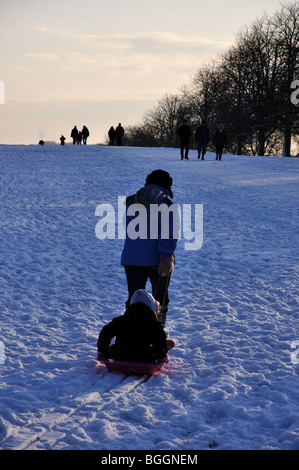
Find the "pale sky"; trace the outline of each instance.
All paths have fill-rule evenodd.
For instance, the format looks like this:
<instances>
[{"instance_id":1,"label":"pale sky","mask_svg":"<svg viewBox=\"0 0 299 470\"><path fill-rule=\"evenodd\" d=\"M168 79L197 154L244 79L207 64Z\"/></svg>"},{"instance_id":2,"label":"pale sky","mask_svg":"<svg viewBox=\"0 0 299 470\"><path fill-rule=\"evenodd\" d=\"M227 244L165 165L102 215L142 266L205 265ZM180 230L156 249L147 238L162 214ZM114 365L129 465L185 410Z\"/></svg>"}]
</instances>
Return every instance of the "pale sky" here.
<instances>
[{"instance_id":1,"label":"pale sky","mask_svg":"<svg viewBox=\"0 0 299 470\"><path fill-rule=\"evenodd\" d=\"M71 129L75 124L80 130L85 124L91 133L88 143L93 144L103 142L109 128L121 122L124 127L139 123L145 112L153 107L167 93L177 93L182 86L187 84L201 65L210 61L234 43L237 33L265 12L272 13L281 8L281 0L179 0L152 0L148 2L141 0L50 0L0 0L0 51L1 55L0 84L5 86L0 86L0 144L36 144L40 139L59 142L59 138L63 133L69 143Z\"/></svg>"}]
</instances>

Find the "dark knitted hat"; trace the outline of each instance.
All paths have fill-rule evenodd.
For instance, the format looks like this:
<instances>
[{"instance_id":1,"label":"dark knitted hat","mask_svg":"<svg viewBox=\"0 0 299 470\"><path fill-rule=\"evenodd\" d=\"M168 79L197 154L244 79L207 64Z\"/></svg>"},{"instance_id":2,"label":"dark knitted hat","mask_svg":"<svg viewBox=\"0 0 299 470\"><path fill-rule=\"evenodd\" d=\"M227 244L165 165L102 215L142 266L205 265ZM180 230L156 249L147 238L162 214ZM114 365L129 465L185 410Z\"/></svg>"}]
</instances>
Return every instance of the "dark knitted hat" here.
<instances>
[{"instance_id":1,"label":"dark knitted hat","mask_svg":"<svg viewBox=\"0 0 299 470\"><path fill-rule=\"evenodd\" d=\"M150 184L154 184L160 186L168 191L171 196L172 197L173 197L172 190L171 192L171 187L173 183L173 180L169 173L163 170L157 169L159 170L154 170L154 171L147 175L145 185L146 186Z\"/></svg>"}]
</instances>

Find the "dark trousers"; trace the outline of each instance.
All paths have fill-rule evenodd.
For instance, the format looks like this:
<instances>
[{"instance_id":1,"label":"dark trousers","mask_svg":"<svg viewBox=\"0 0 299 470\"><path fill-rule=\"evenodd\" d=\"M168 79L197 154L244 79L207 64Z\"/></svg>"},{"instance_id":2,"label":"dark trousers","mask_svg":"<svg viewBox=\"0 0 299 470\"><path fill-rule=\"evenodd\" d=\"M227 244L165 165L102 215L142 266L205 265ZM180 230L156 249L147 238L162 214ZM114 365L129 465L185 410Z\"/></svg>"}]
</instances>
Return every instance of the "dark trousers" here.
<instances>
[{"instance_id":1,"label":"dark trousers","mask_svg":"<svg viewBox=\"0 0 299 470\"><path fill-rule=\"evenodd\" d=\"M185 138L182 138L181 141L180 152L181 150L181 159L184 159L184 156L187 160L188 157L189 149L189 139ZM185 151L185 156L184 154L184 149Z\"/></svg>"},{"instance_id":2,"label":"dark trousers","mask_svg":"<svg viewBox=\"0 0 299 470\"><path fill-rule=\"evenodd\" d=\"M200 158L200 154L202 153L202 157L204 160L204 155L205 155L207 148L207 143L209 142L203 141L198 141L198 158Z\"/></svg>"},{"instance_id":3,"label":"dark trousers","mask_svg":"<svg viewBox=\"0 0 299 470\"><path fill-rule=\"evenodd\" d=\"M216 160L219 160L217 159L221 160L222 155L224 146L221 144L217 144L216 147Z\"/></svg>"},{"instance_id":4,"label":"dark trousers","mask_svg":"<svg viewBox=\"0 0 299 470\"><path fill-rule=\"evenodd\" d=\"M152 287L152 294L155 299L159 302L161 306L161 310L159 315L159 319L165 324L167 314L168 310L169 299L168 294L168 289L172 272L169 276L160 276L158 272L158 267L128 266L124 266L127 280L128 290L128 298L126 302L126 307L128 307L130 303L131 298L134 292L139 289L146 289L146 284L149 279Z\"/></svg>"}]
</instances>

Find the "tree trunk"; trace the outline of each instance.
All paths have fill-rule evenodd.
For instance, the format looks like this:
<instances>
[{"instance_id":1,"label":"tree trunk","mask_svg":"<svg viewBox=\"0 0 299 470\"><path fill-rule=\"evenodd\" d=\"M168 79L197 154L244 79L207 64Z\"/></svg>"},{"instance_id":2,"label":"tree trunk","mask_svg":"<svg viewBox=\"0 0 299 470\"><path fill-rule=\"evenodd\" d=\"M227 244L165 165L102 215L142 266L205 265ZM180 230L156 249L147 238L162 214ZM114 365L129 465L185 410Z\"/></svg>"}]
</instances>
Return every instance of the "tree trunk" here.
<instances>
[{"instance_id":1,"label":"tree trunk","mask_svg":"<svg viewBox=\"0 0 299 470\"><path fill-rule=\"evenodd\" d=\"M284 132L284 143L283 156L286 157L290 157L291 153L291 130L290 128L286 128Z\"/></svg>"},{"instance_id":2,"label":"tree trunk","mask_svg":"<svg viewBox=\"0 0 299 470\"><path fill-rule=\"evenodd\" d=\"M258 156L264 156L265 150L265 131L263 130L259 130L258 135Z\"/></svg>"},{"instance_id":3,"label":"tree trunk","mask_svg":"<svg viewBox=\"0 0 299 470\"><path fill-rule=\"evenodd\" d=\"M243 139L241 136L237 136L237 142L236 151L236 155L242 155Z\"/></svg>"}]
</instances>

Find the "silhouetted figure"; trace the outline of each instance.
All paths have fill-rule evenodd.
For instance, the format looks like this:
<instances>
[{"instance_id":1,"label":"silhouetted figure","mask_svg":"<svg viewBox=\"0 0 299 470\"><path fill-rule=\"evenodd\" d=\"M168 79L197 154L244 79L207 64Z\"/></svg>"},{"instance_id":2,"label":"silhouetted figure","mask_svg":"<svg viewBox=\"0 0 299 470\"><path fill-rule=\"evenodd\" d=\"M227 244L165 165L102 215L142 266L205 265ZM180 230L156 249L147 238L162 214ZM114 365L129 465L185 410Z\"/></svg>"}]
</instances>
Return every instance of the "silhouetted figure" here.
<instances>
[{"instance_id":1,"label":"silhouetted figure","mask_svg":"<svg viewBox=\"0 0 299 470\"><path fill-rule=\"evenodd\" d=\"M124 135L124 129L121 125L121 123L119 123L119 125L117 127L115 132L116 132L117 145L120 146L122 145L122 138Z\"/></svg>"},{"instance_id":2,"label":"silhouetted figure","mask_svg":"<svg viewBox=\"0 0 299 470\"><path fill-rule=\"evenodd\" d=\"M39 143L39 145L44 145L45 142L42 140L40 140Z\"/></svg>"},{"instance_id":3,"label":"silhouetted figure","mask_svg":"<svg viewBox=\"0 0 299 470\"><path fill-rule=\"evenodd\" d=\"M78 135L77 144L80 145L81 145L82 141L82 132L80 131L79 130Z\"/></svg>"},{"instance_id":4,"label":"silhouetted figure","mask_svg":"<svg viewBox=\"0 0 299 470\"><path fill-rule=\"evenodd\" d=\"M204 155L205 155L210 138L210 133L209 129L205 120L203 120L201 125L196 129L195 136L195 140L197 141L198 147L198 158L200 159L201 153L202 155L202 160L204 160Z\"/></svg>"},{"instance_id":5,"label":"silhouetted figure","mask_svg":"<svg viewBox=\"0 0 299 470\"><path fill-rule=\"evenodd\" d=\"M222 155L224 146L227 145L227 138L225 130L223 124L220 124L214 136L213 142L216 147L216 160L221 160Z\"/></svg>"},{"instance_id":6,"label":"silhouetted figure","mask_svg":"<svg viewBox=\"0 0 299 470\"><path fill-rule=\"evenodd\" d=\"M187 123L187 122L186 118L183 122L183 124L179 127L177 131L177 135L179 136L181 141L180 146L181 158L183 161L184 157L184 149L185 151L185 159L189 159L188 155L189 151L190 139L192 132L190 127Z\"/></svg>"},{"instance_id":7,"label":"silhouetted figure","mask_svg":"<svg viewBox=\"0 0 299 470\"><path fill-rule=\"evenodd\" d=\"M74 144L78 143L78 130L76 126L75 125L71 132L71 136L73 139L73 144L76 145Z\"/></svg>"},{"instance_id":8,"label":"silhouetted figure","mask_svg":"<svg viewBox=\"0 0 299 470\"><path fill-rule=\"evenodd\" d=\"M82 136L83 144L86 145L88 136L89 136L89 132L88 128L84 125L82 131Z\"/></svg>"},{"instance_id":9,"label":"silhouetted figure","mask_svg":"<svg viewBox=\"0 0 299 470\"><path fill-rule=\"evenodd\" d=\"M113 126L112 125L108 132L109 140L109 146L114 145L114 141L116 136L116 132Z\"/></svg>"},{"instance_id":10,"label":"silhouetted figure","mask_svg":"<svg viewBox=\"0 0 299 470\"><path fill-rule=\"evenodd\" d=\"M60 138L61 145L65 145L65 142L66 138L62 135Z\"/></svg>"}]
</instances>

